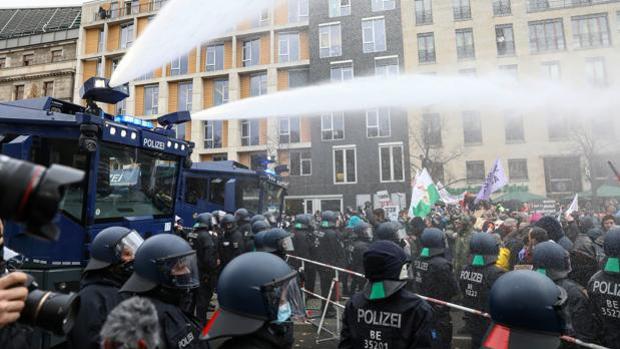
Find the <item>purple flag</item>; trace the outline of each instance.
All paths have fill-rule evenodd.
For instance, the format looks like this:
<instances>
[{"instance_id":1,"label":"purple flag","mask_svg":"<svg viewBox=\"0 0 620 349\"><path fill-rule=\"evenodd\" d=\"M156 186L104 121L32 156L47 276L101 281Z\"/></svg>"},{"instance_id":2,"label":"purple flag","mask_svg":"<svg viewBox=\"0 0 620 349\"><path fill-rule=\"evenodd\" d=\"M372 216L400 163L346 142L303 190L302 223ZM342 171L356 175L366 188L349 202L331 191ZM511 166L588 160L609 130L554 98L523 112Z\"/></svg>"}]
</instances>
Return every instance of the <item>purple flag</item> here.
<instances>
[{"instance_id":1,"label":"purple flag","mask_svg":"<svg viewBox=\"0 0 620 349\"><path fill-rule=\"evenodd\" d=\"M486 178L479 192L476 197L475 204L482 200L488 200L492 193L500 189L508 183L508 180L504 172L503 168L499 159L497 159L494 164L492 169Z\"/></svg>"}]
</instances>

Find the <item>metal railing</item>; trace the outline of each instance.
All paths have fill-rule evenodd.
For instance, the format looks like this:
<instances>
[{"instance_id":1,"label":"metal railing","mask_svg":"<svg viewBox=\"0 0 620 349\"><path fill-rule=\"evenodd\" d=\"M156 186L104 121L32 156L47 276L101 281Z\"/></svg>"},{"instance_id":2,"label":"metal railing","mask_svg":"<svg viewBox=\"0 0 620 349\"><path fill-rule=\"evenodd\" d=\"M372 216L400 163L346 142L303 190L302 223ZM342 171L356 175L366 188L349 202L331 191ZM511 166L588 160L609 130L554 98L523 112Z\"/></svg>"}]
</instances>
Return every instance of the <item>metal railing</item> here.
<instances>
[{"instance_id":1,"label":"metal railing","mask_svg":"<svg viewBox=\"0 0 620 349\"><path fill-rule=\"evenodd\" d=\"M608 32L599 32L595 33L591 33L573 34L574 42L578 48L592 48L605 47L610 46L610 40Z\"/></svg>"},{"instance_id":2,"label":"metal railing","mask_svg":"<svg viewBox=\"0 0 620 349\"><path fill-rule=\"evenodd\" d=\"M168 0L156 0L145 4L141 4L137 3L130 6L125 6L113 9L103 10L101 9L95 13L93 21L103 20L108 19L114 19L137 14L143 13L147 13L159 10Z\"/></svg>"},{"instance_id":3,"label":"metal railing","mask_svg":"<svg viewBox=\"0 0 620 349\"><path fill-rule=\"evenodd\" d=\"M433 14L431 10L427 10L429 11L416 11L415 17L416 19L416 25L423 25L432 24L433 20Z\"/></svg>"},{"instance_id":4,"label":"metal railing","mask_svg":"<svg viewBox=\"0 0 620 349\"><path fill-rule=\"evenodd\" d=\"M495 16L502 16L511 15L511 5L509 1L497 1L493 3L493 12Z\"/></svg>"},{"instance_id":5,"label":"metal railing","mask_svg":"<svg viewBox=\"0 0 620 349\"><path fill-rule=\"evenodd\" d=\"M423 50L419 50L418 53L419 63L435 63L436 59L435 51Z\"/></svg>"},{"instance_id":6,"label":"metal railing","mask_svg":"<svg viewBox=\"0 0 620 349\"><path fill-rule=\"evenodd\" d=\"M620 0L528 0L527 7L527 12L537 12L549 10L575 7L588 6L611 3L620 2Z\"/></svg>"},{"instance_id":7,"label":"metal railing","mask_svg":"<svg viewBox=\"0 0 620 349\"><path fill-rule=\"evenodd\" d=\"M473 45L469 45L465 46L457 47L457 57L459 60L470 59L475 58L475 49Z\"/></svg>"},{"instance_id":8,"label":"metal railing","mask_svg":"<svg viewBox=\"0 0 620 349\"><path fill-rule=\"evenodd\" d=\"M471 7L469 6L461 6L459 7L454 7L453 10L454 20L467 20L472 18L471 13Z\"/></svg>"}]
</instances>

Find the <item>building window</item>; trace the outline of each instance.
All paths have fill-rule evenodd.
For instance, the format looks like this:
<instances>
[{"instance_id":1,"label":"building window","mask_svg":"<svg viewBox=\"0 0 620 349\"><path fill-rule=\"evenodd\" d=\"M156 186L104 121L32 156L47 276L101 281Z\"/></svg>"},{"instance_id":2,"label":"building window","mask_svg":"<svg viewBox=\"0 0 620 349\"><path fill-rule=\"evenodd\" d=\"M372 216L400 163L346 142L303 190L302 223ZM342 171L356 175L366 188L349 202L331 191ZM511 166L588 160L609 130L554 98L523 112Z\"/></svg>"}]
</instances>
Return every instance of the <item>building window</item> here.
<instances>
[{"instance_id":1,"label":"building window","mask_svg":"<svg viewBox=\"0 0 620 349\"><path fill-rule=\"evenodd\" d=\"M244 67L252 66L260 64L260 39L254 39L243 42L242 57L242 62Z\"/></svg>"},{"instance_id":2,"label":"building window","mask_svg":"<svg viewBox=\"0 0 620 349\"><path fill-rule=\"evenodd\" d=\"M6 57L0 57L0 69L6 68Z\"/></svg>"},{"instance_id":3,"label":"building window","mask_svg":"<svg viewBox=\"0 0 620 349\"><path fill-rule=\"evenodd\" d=\"M178 58L172 61L170 67L170 75L173 76L183 75L188 73L189 57L186 55Z\"/></svg>"},{"instance_id":4,"label":"building window","mask_svg":"<svg viewBox=\"0 0 620 349\"><path fill-rule=\"evenodd\" d=\"M270 24L270 10L268 9L264 9L260 12L258 22L258 27L262 27L266 26Z\"/></svg>"},{"instance_id":5,"label":"building window","mask_svg":"<svg viewBox=\"0 0 620 349\"><path fill-rule=\"evenodd\" d=\"M391 112L390 108L378 108L374 109L366 110L366 124L367 136L368 138L387 137L391 136Z\"/></svg>"},{"instance_id":6,"label":"building window","mask_svg":"<svg viewBox=\"0 0 620 349\"><path fill-rule=\"evenodd\" d=\"M206 51L206 72L224 70L224 44L219 45L215 45L207 46Z\"/></svg>"},{"instance_id":7,"label":"building window","mask_svg":"<svg viewBox=\"0 0 620 349\"><path fill-rule=\"evenodd\" d=\"M228 159L226 152L221 154L213 154L212 159L212 161L227 161Z\"/></svg>"},{"instance_id":8,"label":"building window","mask_svg":"<svg viewBox=\"0 0 620 349\"><path fill-rule=\"evenodd\" d=\"M503 16L510 15L511 13L511 4L510 0L494 0L493 3L493 12L495 16Z\"/></svg>"},{"instance_id":9,"label":"building window","mask_svg":"<svg viewBox=\"0 0 620 349\"><path fill-rule=\"evenodd\" d=\"M133 41L134 33L133 23L129 23L121 25L120 36L120 48L122 49L129 48L131 45Z\"/></svg>"},{"instance_id":10,"label":"building window","mask_svg":"<svg viewBox=\"0 0 620 349\"><path fill-rule=\"evenodd\" d=\"M480 114L474 111L466 111L462 113L463 124L464 140L464 144L482 144L482 130Z\"/></svg>"},{"instance_id":11,"label":"building window","mask_svg":"<svg viewBox=\"0 0 620 349\"><path fill-rule=\"evenodd\" d=\"M344 139L344 112L337 112L335 113L327 114L321 116L321 139L324 141L340 140Z\"/></svg>"},{"instance_id":12,"label":"building window","mask_svg":"<svg viewBox=\"0 0 620 349\"><path fill-rule=\"evenodd\" d=\"M528 22L529 34L529 43L531 53L551 52L565 49L565 42L563 28L563 23L561 18L552 19Z\"/></svg>"},{"instance_id":13,"label":"building window","mask_svg":"<svg viewBox=\"0 0 620 349\"><path fill-rule=\"evenodd\" d=\"M309 13L309 0L288 0L288 23L295 23L307 20Z\"/></svg>"},{"instance_id":14,"label":"building window","mask_svg":"<svg viewBox=\"0 0 620 349\"><path fill-rule=\"evenodd\" d=\"M116 59L112 59L111 64L111 70L113 74L114 72L118 66L120 62L120 59L118 58Z\"/></svg>"},{"instance_id":15,"label":"building window","mask_svg":"<svg viewBox=\"0 0 620 349\"><path fill-rule=\"evenodd\" d=\"M300 35L296 31L291 33L279 33L278 35L279 41L278 62L294 62L299 60L300 56Z\"/></svg>"},{"instance_id":16,"label":"building window","mask_svg":"<svg viewBox=\"0 0 620 349\"><path fill-rule=\"evenodd\" d=\"M396 1L394 0L371 0L371 8L373 12L391 10L396 8Z\"/></svg>"},{"instance_id":17,"label":"building window","mask_svg":"<svg viewBox=\"0 0 620 349\"><path fill-rule=\"evenodd\" d=\"M114 109L116 115L125 115L126 113L126 99L123 100L115 104Z\"/></svg>"},{"instance_id":18,"label":"building window","mask_svg":"<svg viewBox=\"0 0 620 349\"><path fill-rule=\"evenodd\" d=\"M603 87L607 85L607 81L605 61L604 57L594 57L590 58L586 58L585 66L586 78L587 82L593 86L599 87Z\"/></svg>"},{"instance_id":19,"label":"building window","mask_svg":"<svg viewBox=\"0 0 620 349\"><path fill-rule=\"evenodd\" d=\"M508 163L509 179L512 181L528 181L528 176L527 159L508 159Z\"/></svg>"},{"instance_id":20,"label":"building window","mask_svg":"<svg viewBox=\"0 0 620 349\"><path fill-rule=\"evenodd\" d=\"M62 61L63 51L62 49L58 50L52 50L51 53L51 61L53 62L57 62Z\"/></svg>"},{"instance_id":21,"label":"building window","mask_svg":"<svg viewBox=\"0 0 620 349\"><path fill-rule=\"evenodd\" d=\"M192 82L183 82L178 84L178 104L177 109L180 111L192 111L192 95L193 89Z\"/></svg>"},{"instance_id":22,"label":"building window","mask_svg":"<svg viewBox=\"0 0 620 349\"><path fill-rule=\"evenodd\" d=\"M34 64L34 54L26 54L21 58L23 58L22 63L23 61L23 66L30 66Z\"/></svg>"},{"instance_id":23,"label":"building window","mask_svg":"<svg viewBox=\"0 0 620 349\"><path fill-rule=\"evenodd\" d=\"M430 33L423 33L417 34L418 48L418 53L419 63L436 63L436 57L434 41L434 33Z\"/></svg>"},{"instance_id":24,"label":"building window","mask_svg":"<svg viewBox=\"0 0 620 349\"><path fill-rule=\"evenodd\" d=\"M149 85L144 87L144 109L145 115L154 115L158 114L158 108L159 86L157 85Z\"/></svg>"},{"instance_id":25,"label":"building window","mask_svg":"<svg viewBox=\"0 0 620 349\"><path fill-rule=\"evenodd\" d=\"M309 77L309 68L303 68L301 69L292 69L288 70L288 85L289 89L297 88L300 87L304 87L308 85Z\"/></svg>"},{"instance_id":26,"label":"building window","mask_svg":"<svg viewBox=\"0 0 620 349\"><path fill-rule=\"evenodd\" d=\"M105 44L104 35L104 30L102 29L100 29L98 35L98 46L97 51L98 53L102 53L104 50L104 42Z\"/></svg>"},{"instance_id":27,"label":"building window","mask_svg":"<svg viewBox=\"0 0 620 349\"><path fill-rule=\"evenodd\" d=\"M259 119L252 119L250 120L241 120L241 146L252 146L259 145Z\"/></svg>"},{"instance_id":28,"label":"building window","mask_svg":"<svg viewBox=\"0 0 620 349\"><path fill-rule=\"evenodd\" d=\"M573 43L575 48L588 48L607 47L611 45L607 13L602 14L598 14L582 16L576 16L571 18L573 31Z\"/></svg>"},{"instance_id":29,"label":"building window","mask_svg":"<svg viewBox=\"0 0 620 349\"><path fill-rule=\"evenodd\" d=\"M204 148L208 149L212 149L221 148L222 146L223 125L223 121L219 120L216 121L210 120L204 122L204 130L205 134L204 139Z\"/></svg>"},{"instance_id":30,"label":"building window","mask_svg":"<svg viewBox=\"0 0 620 349\"><path fill-rule=\"evenodd\" d=\"M300 143L300 121L299 117L283 117L279 119L279 144Z\"/></svg>"},{"instance_id":31,"label":"building window","mask_svg":"<svg viewBox=\"0 0 620 349\"><path fill-rule=\"evenodd\" d=\"M513 24L507 24L505 25L498 25L495 27L497 48L498 56L509 56L515 54L515 46L513 30Z\"/></svg>"},{"instance_id":32,"label":"building window","mask_svg":"<svg viewBox=\"0 0 620 349\"><path fill-rule=\"evenodd\" d=\"M561 67L559 62L557 61L553 61L549 62L544 62L541 64L541 68L543 76L548 79L553 80L560 80L561 78Z\"/></svg>"},{"instance_id":33,"label":"building window","mask_svg":"<svg viewBox=\"0 0 620 349\"><path fill-rule=\"evenodd\" d=\"M557 117L550 114L547 118L547 125L549 140L552 141L563 141L568 139L569 133L569 121L567 118Z\"/></svg>"},{"instance_id":34,"label":"building window","mask_svg":"<svg viewBox=\"0 0 620 349\"><path fill-rule=\"evenodd\" d=\"M308 150L301 151L291 151L289 155L289 172L291 176L310 176L312 173L312 169L311 152Z\"/></svg>"},{"instance_id":35,"label":"building window","mask_svg":"<svg viewBox=\"0 0 620 349\"><path fill-rule=\"evenodd\" d=\"M334 82L338 82L347 81L353 79L354 75L354 71L352 63L345 64L341 64L335 65L330 68L330 81Z\"/></svg>"},{"instance_id":36,"label":"building window","mask_svg":"<svg viewBox=\"0 0 620 349\"><path fill-rule=\"evenodd\" d=\"M213 82L214 87L213 90L213 100L214 106L217 106L229 102L229 83L228 79L218 79Z\"/></svg>"},{"instance_id":37,"label":"building window","mask_svg":"<svg viewBox=\"0 0 620 349\"><path fill-rule=\"evenodd\" d=\"M503 74L514 80L517 80L518 76L518 65L514 64L510 64L512 65L503 65L499 66L499 71Z\"/></svg>"},{"instance_id":38,"label":"building window","mask_svg":"<svg viewBox=\"0 0 620 349\"><path fill-rule=\"evenodd\" d=\"M559 157L555 158L543 158L544 166L546 187L548 193L557 194L573 194L581 191L581 169L579 157Z\"/></svg>"},{"instance_id":39,"label":"building window","mask_svg":"<svg viewBox=\"0 0 620 349\"><path fill-rule=\"evenodd\" d=\"M101 58L98 58L96 61L96 71L97 77L103 77L104 75L103 70L103 66Z\"/></svg>"},{"instance_id":40,"label":"building window","mask_svg":"<svg viewBox=\"0 0 620 349\"><path fill-rule=\"evenodd\" d=\"M334 161L334 183L338 184L355 183L357 182L356 169L356 150L355 146L347 146L345 147L334 147L333 151Z\"/></svg>"},{"instance_id":41,"label":"building window","mask_svg":"<svg viewBox=\"0 0 620 349\"><path fill-rule=\"evenodd\" d=\"M54 95L54 82L52 81L45 81L43 84L43 96L49 97L53 97Z\"/></svg>"},{"instance_id":42,"label":"building window","mask_svg":"<svg viewBox=\"0 0 620 349\"><path fill-rule=\"evenodd\" d=\"M25 86L23 85L15 85L14 88L14 100L20 100L24 99L24 94Z\"/></svg>"},{"instance_id":43,"label":"building window","mask_svg":"<svg viewBox=\"0 0 620 349\"><path fill-rule=\"evenodd\" d=\"M479 183L483 181L485 177L485 168L484 161L466 161L466 179L468 183Z\"/></svg>"},{"instance_id":44,"label":"building window","mask_svg":"<svg viewBox=\"0 0 620 349\"><path fill-rule=\"evenodd\" d=\"M398 57L375 57L375 75L378 76L388 77L389 76L395 76L399 75L399 61Z\"/></svg>"},{"instance_id":45,"label":"building window","mask_svg":"<svg viewBox=\"0 0 620 349\"><path fill-rule=\"evenodd\" d=\"M329 17L334 17L347 16L351 14L351 0L329 0Z\"/></svg>"},{"instance_id":46,"label":"building window","mask_svg":"<svg viewBox=\"0 0 620 349\"><path fill-rule=\"evenodd\" d=\"M470 0L453 0L453 11L454 19L455 21L466 20L471 19L471 11Z\"/></svg>"},{"instance_id":47,"label":"building window","mask_svg":"<svg viewBox=\"0 0 620 349\"><path fill-rule=\"evenodd\" d=\"M267 94L267 75L266 73L263 73L259 74L255 74L250 77L250 93L252 97L259 96L266 94Z\"/></svg>"},{"instance_id":48,"label":"building window","mask_svg":"<svg viewBox=\"0 0 620 349\"><path fill-rule=\"evenodd\" d=\"M475 58L475 52L474 43L473 32L472 28L465 28L455 30L456 38L457 58L460 60L471 59Z\"/></svg>"},{"instance_id":49,"label":"building window","mask_svg":"<svg viewBox=\"0 0 620 349\"><path fill-rule=\"evenodd\" d=\"M320 54L320 58L324 58L341 56L342 54L341 31L341 27L340 23L335 24L323 25L319 27L319 38Z\"/></svg>"},{"instance_id":50,"label":"building window","mask_svg":"<svg viewBox=\"0 0 620 349\"><path fill-rule=\"evenodd\" d=\"M514 113L506 113L504 117L505 123L505 135L506 143L515 143L524 142L524 131L523 116L520 114Z\"/></svg>"},{"instance_id":51,"label":"building window","mask_svg":"<svg viewBox=\"0 0 620 349\"><path fill-rule=\"evenodd\" d=\"M363 19L362 21L363 53L381 52L386 51L386 43L385 22L385 18L378 18L374 19Z\"/></svg>"},{"instance_id":52,"label":"building window","mask_svg":"<svg viewBox=\"0 0 620 349\"><path fill-rule=\"evenodd\" d=\"M387 144L379 146L379 160L381 169L380 174L380 182L394 182L403 181L404 177L403 148L402 142L397 144Z\"/></svg>"},{"instance_id":53,"label":"building window","mask_svg":"<svg viewBox=\"0 0 620 349\"><path fill-rule=\"evenodd\" d=\"M440 114L436 113L426 113L422 115L422 135L423 139L422 139L424 146L437 147L441 146L442 142L441 131L441 119Z\"/></svg>"},{"instance_id":54,"label":"building window","mask_svg":"<svg viewBox=\"0 0 620 349\"><path fill-rule=\"evenodd\" d=\"M415 11L416 25L421 25L432 24L433 20L432 4L432 0L415 0Z\"/></svg>"}]
</instances>

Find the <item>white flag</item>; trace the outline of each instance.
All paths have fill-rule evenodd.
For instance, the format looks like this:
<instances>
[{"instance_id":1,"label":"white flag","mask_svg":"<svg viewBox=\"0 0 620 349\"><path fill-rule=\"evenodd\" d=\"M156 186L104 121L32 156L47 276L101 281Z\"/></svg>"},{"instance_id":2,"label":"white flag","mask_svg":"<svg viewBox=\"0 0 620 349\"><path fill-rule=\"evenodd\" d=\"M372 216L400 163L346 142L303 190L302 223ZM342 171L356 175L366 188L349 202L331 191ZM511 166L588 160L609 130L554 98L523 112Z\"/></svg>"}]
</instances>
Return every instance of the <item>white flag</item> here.
<instances>
[{"instance_id":1,"label":"white flag","mask_svg":"<svg viewBox=\"0 0 620 349\"><path fill-rule=\"evenodd\" d=\"M446 204L450 205L451 204L459 204L459 203L462 199L463 195L453 195L448 192L441 182L437 182L437 186L440 196L440 200Z\"/></svg>"},{"instance_id":2,"label":"white flag","mask_svg":"<svg viewBox=\"0 0 620 349\"><path fill-rule=\"evenodd\" d=\"M565 217L567 217L573 213L579 210L578 203L578 194L575 194L575 196L569 207L566 211L565 213Z\"/></svg>"},{"instance_id":3,"label":"white flag","mask_svg":"<svg viewBox=\"0 0 620 349\"><path fill-rule=\"evenodd\" d=\"M493 167L486 178L479 192L476 197L475 201L476 203L482 200L488 200L492 193L500 189L508 183L508 179L506 176L500 161L498 158L495 162Z\"/></svg>"}]
</instances>

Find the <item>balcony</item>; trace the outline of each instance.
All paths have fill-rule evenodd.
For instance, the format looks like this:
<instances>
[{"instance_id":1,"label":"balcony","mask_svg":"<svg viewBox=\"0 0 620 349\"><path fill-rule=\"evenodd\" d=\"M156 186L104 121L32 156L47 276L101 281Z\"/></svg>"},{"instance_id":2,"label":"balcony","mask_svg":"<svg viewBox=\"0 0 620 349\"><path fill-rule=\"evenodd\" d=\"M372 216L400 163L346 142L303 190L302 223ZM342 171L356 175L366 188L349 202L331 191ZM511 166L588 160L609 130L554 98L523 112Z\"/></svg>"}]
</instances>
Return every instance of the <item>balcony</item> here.
<instances>
[{"instance_id":1,"label":"balcony","mask_svg":"<svg viewBox=\"0 0 620 349\"><path fill-rule=\"evenodd\" d=\"M539 12L549 10L569 8L576 7L589 6L603 4L615 3L620 2L620 0L528 0L527 5L527 12L531 13L534 12Z\"/></svg>"},{"instance_id":2,"label":"balcony","mask_svg":"<svg viewBox=\"0 0 620 349\"><path fill-rule=\"evenodd\" d=\"M145 4L133 3L129 6L126 6L119 8L104 10L106 9L101 8L93 14L93 18L92 21L107 20L111 20L133 15L144 13L148 13L159 10L168 0L155 0Z\"/></svg>"},{"instance_id":3,"label":"balcony","mask_svg":"<svg viewBox=\"0 0 620 349\"><path fill-rule=\"evenodd\" d=\"M416 11L416 25L425 25L432 24L433 22L433 16L432 11Z\"/></svg>"},{"instance_id":4,"label":"balcony","mask_svg":"<svg viewBox=\"0 0 620 349\"><path fill-rule=\"evenodd\" d=\"M466 45L464 46L458 46L457 49L457 56L458 60L476 59L475 58L475 49L473 45Z\"/></svg>"},{"instance_id":5,"label":"balcony","mask_svg":"<svg viewBox=\"0 0 620 349\"><path fill-rule=\"evenodd\" d=\"M471 13L471 7L469 6L461 6L459 7L454 7L453 10L454 20L457 21L464 20L468 20L472 18Z\"/></svg>"},{"instance_id":6,"label":"balcony","mask_svg":"<svg viewBox=\"0 0 620 349\"><path fill-rule=\"evenodd\" d=\"M435 51L433 51L419 50L418 53L419 63L435 63L436 59Z\"/></svg>"},{"instance_id":7,"label":"balcony","mask_svg":"<svg viewBox=\"0 0 620 349\"><path fill-rule=\"evenodd\" d=\"M493 3L493 10L494 16L507 16L511 15L511 6L510 2L500 1Z\"/></svg>"}]
</instances>

